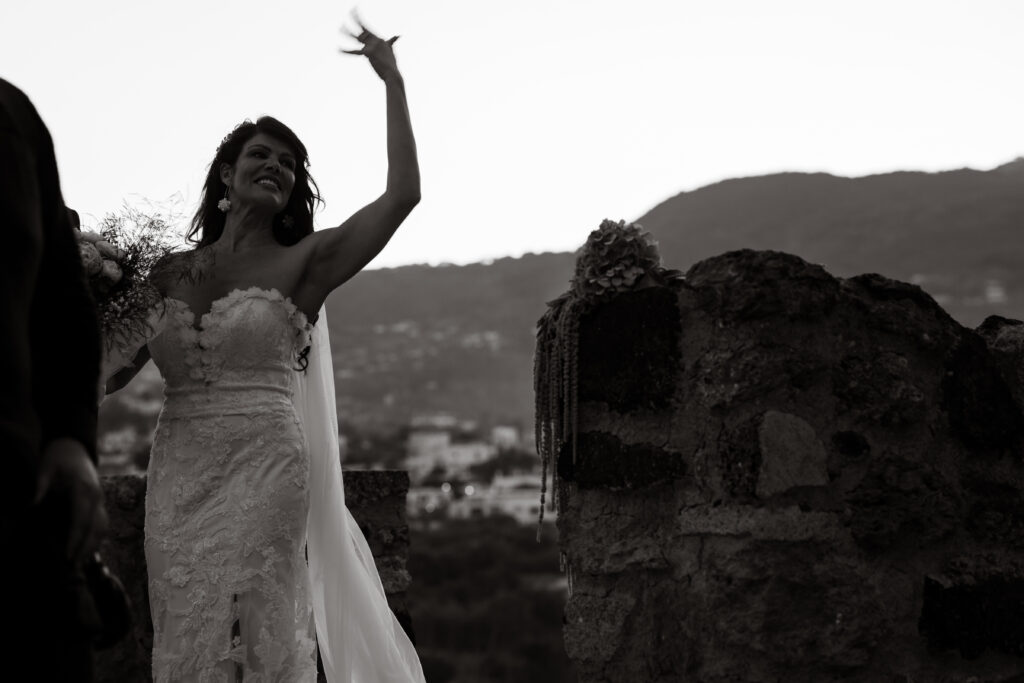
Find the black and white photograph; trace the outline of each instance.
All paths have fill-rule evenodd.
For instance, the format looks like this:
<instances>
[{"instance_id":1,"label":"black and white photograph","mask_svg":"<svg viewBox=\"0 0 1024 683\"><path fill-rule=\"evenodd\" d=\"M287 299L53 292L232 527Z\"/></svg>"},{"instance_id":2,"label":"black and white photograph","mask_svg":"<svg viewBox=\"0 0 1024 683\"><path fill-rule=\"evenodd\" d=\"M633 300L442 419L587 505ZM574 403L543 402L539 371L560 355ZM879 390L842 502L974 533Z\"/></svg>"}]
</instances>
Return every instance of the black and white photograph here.
<instances>
[{"instance_id":1,"label":"black and white photograph","mask_svg":"<svg viewBox=\"0 0 1024 683\"><path fill-rule=\"evenodd\" d=\"M8 590L2 680L81 683L1018 683L1024 682L1024 2L1013 0L822 0L422 2L37 0L0 8L0 451L3 455L3 586Z\"/></svg>"}]
</instances>

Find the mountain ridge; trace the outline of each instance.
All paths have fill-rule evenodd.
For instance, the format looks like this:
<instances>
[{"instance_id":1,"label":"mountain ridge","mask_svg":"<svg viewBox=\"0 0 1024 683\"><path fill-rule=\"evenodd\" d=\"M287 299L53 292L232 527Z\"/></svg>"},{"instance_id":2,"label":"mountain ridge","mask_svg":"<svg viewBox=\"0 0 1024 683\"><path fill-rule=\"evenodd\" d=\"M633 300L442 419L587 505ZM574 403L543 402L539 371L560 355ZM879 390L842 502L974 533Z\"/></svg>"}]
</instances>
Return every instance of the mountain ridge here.
<instances>
[{"instance_id":1,"label":"mountain ridge","mask_svg":"<svg viewBox=\"0 0 1024 683\"><path fill-rule=\"evenodd\" d=\"M964 325L975 326L988 314L1024 318L1024 157L990 170L898 171L850 178L819 172L790 172L728 179L671 196L635 219L657 239L665 266L685 270L702 259L740 248L783 250L820 265L841 278L871 272L919 284ZM330 296L327 305L337 375L340 420L355 427L383 430L405 423L415 413L440 411L488 422L510 422L526 428L532 421L532 361L534 325L548 302L568 290L575 260L574 252L545 252L463 265L413 265L364 271Z\"/></svg>"}]
</instances>

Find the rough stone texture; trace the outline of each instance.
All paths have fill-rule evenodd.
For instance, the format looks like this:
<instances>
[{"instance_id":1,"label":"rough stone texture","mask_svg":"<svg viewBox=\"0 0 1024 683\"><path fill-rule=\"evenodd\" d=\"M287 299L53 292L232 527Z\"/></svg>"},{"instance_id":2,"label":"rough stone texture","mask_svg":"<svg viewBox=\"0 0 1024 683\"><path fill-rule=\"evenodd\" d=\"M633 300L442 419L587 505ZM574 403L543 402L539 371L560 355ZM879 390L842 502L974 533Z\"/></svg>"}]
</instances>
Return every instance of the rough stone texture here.
<instances>
[{"instance_id":1,"label":"rough stone texture","mask_svg":"<svg viewBox=\"0 0 1024 683\"><path fill-rule=\"evenodd\" d=\"M985 340L1001 375L1006 379L1015 402L1019 409L1024 413L1024 322L991 315L979 327L977 331Z\"/></svg>"},{"instance_id":2,"label":"rough stone texture","mask_svg":"<svg viewBox=\"0 0 1024 683\"><path fill-rule=\"evenodd\" d=\"M567 448L559 456L559 472L567 489L558 523L572 591L565 610L565 645L584 681L816 682L821 681L1021 681L1024 673L1024 323L990 318L976 331L961 327L919 287L870 274L844 280L789 254L743 250L696 263L681 284L620 295L581 323L579 441L575 458Z\"/></svg>"},{"instance_id":3,"label":"rough stone texture","mask_svg":"<svg viewBox=\"0 0 1024 683\"><path fill-rule=\"evenodd\" d=\"M152 625L149 611L144 550L144 518L145 476L114 476L104 478L103 485L110 522L110 533L101 551L106 563L121 580L133 603L135 621L133 632L113 648L97 653L97 683L143 682L151 680L150 659L152 644ZM405 500L409 485L408 473L400 471L345 471L344 476L346 502L367 539L379 570L388 601L400 622L413 639L412 625L404 599L411 579L406 566L409 537L405 514Z\"/></svg>"},{"instance_id":4,"label":"rough stone texture","mask_svg":"<svg viewBox=\"0 0 1024 683\"><path fill-rule=\"evenodd\" d=\"M581 434L577 440L575 463L571 444L567 444L559 455L559 476L564 481L573 481L581 488L606 487L637 487L675 479L683 474L683 461L680 455L649 444L629 444L610 434L594 431Z\"/></svg>"},{"instance_id":5,"label":"rough stone texture","mask_svg":"<svg viewBox=\"0 0 1024 683\"><path fill-rule=\"evenodd\" d=\"M800 486L827 486L828 480L826 463L827 457L824 447L811 426L799 417L770 410L764 414L758 432L761 461L755 495L763 499L778 493L783 493Z\"/></svg>"}]
</instances>

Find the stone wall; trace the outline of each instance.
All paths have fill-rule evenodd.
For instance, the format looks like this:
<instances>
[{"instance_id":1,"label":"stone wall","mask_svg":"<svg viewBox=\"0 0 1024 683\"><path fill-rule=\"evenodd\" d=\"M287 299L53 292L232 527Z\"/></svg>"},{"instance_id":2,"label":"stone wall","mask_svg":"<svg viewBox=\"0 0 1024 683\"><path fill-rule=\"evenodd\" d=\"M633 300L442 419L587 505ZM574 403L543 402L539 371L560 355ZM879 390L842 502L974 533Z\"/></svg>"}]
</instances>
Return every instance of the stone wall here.
<instances>
[{"instance_id":1,"label":"stone wall","mask_svg":"<svg viewBox=\"0 0 1024 683\"><path fill-rule=\"evenodd\" d=\"M572 590L565 609L564 642L584 681L821 682L1024 681L1024 323L991 317L976 331L962 328L919 288L872 274L840 280L792 255L744 250L702 261L688 271L685 282L622 294L583 319L580 332L578 452L563 447L557 467L565 489L558 525Z\"/></svg>"},{"instance_id":2,"label":"stone wall","mask_svg":"<svg viewBox=\"0 0 1024 683\"><path fill-rule=\"evenodd\" d=\"M151 680L150 655L152 644L152 626L148 605L145 559L143 545L145 476L116 476L105 477L103 483L111 525L109 537L101 551L106 563L125 585L133 604L135 620L134 631L114 648L97 653L97 683L133 683ZM408 474L402 471L346 471L344 475L346 503L369 542L390 606L415 643L405 598L411 579L406 566L409 539L405 511L405 500L409 485Z\"/></svg>"}]
</instances>

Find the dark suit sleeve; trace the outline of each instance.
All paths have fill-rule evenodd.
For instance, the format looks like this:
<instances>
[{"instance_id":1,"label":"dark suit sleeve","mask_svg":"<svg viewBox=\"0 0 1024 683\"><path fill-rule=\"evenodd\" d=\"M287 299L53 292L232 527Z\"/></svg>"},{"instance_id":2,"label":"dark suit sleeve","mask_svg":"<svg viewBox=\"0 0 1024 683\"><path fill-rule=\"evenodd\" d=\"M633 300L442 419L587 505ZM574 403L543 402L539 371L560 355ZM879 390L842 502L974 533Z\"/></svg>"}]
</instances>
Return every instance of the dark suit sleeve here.
<instances>
[{"instance_id":1,"label":"dark suit sleeve","mask_svg":"<svg viewBox=\"0 0 1024 683\"><path fill-rule=\"evenodd\" d=\"M100 363L100 340L95 305L87 287L79 256L77 242L61 202L61 213L56 220L46 226L45 245L32 309L33 403L40 420L42 447L56 438L69 437L81 442L96 462L96 436Z\"/></svg>"},{"instance_id":2,"label":"dark suit sleeve","mask_svg":"<svg viewBox=\"0 0 1024 683\"><path fill-rule=\"evenodd\" d=\"M30 308L42 247L42 233L34 159L29 142L15 123L10 111L0 102L0 237L4 244L0 251L0 410L0 465L3 469L1 496L6 519L8 510L21 510L31 503L35 488L39 439L39 423L31 404L32 388L32 352L29 331Z\"/></svg>"},{"instance_id":3,"label":"dark suit sleeve","mask_svg":"<svg viewBox=\"0 0 1024 683\"><path fill-rule=\"evenodd\" d=\"M100 343L95 307L84 278L76 240L62 196L52 139L30 100L19 90L0 78L0 127L4 148L0 194L0 224L4 239L12 239L15 249L3 248L5 303L2 313L8 347L1 350L3 372L14 380L11 389L4 387L4 409L13 411L15 428L27 429L34 458L50 441L66 437L81 441L95 461Z\"/></svg>"},{"instance_id":4,"label":"dark suit sleeve","mask_svg":"<svg viewBox=\"0 0 1024 683\"><path fill-rule=\"evenodd\" d=\"M75 235L62 199L52 147L47 135L47 163L41 165L44 245L31 310L31 330L33 366L33 404L40 421L42 447L56 438L69 437L81 441L96 462L96 435L100 362L100 340L96 308L85 279Z\"/></svg>"}]
</instances>

